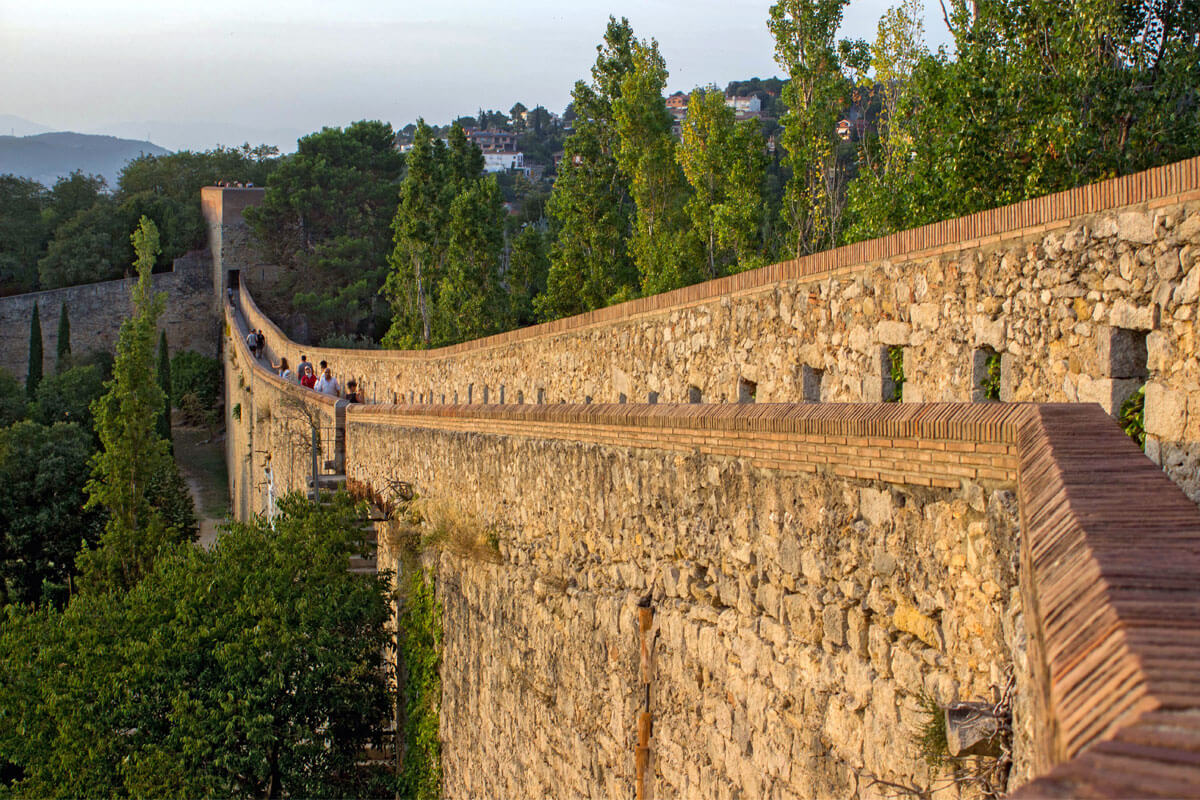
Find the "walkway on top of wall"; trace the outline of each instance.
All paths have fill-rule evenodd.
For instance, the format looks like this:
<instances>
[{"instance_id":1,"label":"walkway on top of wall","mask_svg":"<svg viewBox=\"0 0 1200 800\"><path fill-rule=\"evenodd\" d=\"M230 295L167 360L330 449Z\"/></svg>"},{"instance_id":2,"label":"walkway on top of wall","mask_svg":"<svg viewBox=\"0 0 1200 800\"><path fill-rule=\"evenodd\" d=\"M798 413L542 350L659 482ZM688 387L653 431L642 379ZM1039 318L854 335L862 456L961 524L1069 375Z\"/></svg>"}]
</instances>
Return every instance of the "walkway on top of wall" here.
<instances>
[{"instance_id":1,"label":"walkway on top of wall","mask_svg":"<svg viewBox=\"0 0 1200 800\"><path fill-rule=\"evenodd\" d=\"M938 485L957 485L963 478L1015 480L1019 491L1023 535L1021 589L1030 636L1030 656L1042 695L1033 701L1044 733L1034 759L1041 777L1017 792L1020 797L1174 797L1194 794L1200 783L1200 512L1096 405L909 404L628 405L352 406L341 421L346 437L377 434L380 425L474 431L481 434L545 437L629 447L714 449L717 454L758 459L765 467L811 461L811 471L857 464L850 476L904 483L937 475ZM301 401L327 405L332 400L276 377L246 351L242 315L226 306L235 350L259 376ZM910 462L892 471L870 465L907 446L941 456Z\"/></svg>"}]
</instances>

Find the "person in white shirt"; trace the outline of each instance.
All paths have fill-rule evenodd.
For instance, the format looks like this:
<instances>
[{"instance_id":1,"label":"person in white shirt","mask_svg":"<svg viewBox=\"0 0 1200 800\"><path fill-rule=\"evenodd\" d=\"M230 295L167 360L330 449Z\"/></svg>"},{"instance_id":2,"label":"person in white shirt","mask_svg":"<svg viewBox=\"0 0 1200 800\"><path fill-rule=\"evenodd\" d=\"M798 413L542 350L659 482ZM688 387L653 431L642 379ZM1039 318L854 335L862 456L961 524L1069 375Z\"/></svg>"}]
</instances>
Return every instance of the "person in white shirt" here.
<instances>
[{"instance_id":1,"label":"person in white shirt","mask_svg":"<svg viewBox=\"0 0 1200 800\"><path fill-rule=\"evenodd\" d=\"M330 369L326 368L314 387L316 391L336 396L340 396L340 386L332 374Z\"/></svg>"}]
</instances>

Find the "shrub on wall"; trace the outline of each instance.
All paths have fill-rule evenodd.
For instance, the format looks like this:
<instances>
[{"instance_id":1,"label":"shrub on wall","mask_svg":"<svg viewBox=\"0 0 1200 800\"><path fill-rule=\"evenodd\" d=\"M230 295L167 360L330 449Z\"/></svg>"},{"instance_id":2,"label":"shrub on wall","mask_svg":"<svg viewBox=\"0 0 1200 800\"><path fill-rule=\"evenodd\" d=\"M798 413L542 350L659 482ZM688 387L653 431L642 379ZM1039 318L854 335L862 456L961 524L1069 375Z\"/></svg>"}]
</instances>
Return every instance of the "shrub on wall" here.
<instances>
[{"instance_id":1,"label":"shrub on wall","mask_svg":"<svg viewBox=\"0 0 1200 800\"><path fill-rule=\"evenodd\" d=\"M436 800L441 797L441 744L439 736L439 710L441 702L441 681L439 672L442 650L442 604L437 598L432 576L418 566L411 566L399 577L404 594L398 612L397 646L401 688L403 751L400 785L401 796L418 800Z\"/></svg>"}]
</instances>

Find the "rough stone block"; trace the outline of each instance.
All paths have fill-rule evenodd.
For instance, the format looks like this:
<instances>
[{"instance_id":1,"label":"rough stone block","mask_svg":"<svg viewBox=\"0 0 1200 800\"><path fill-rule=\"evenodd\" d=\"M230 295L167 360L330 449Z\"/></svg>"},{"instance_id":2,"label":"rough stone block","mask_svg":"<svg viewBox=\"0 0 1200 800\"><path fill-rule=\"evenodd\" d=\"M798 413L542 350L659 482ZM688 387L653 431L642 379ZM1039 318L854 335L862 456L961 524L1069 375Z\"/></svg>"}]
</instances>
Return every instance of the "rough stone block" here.
<instances>
[{"instance_id":1,"label":"rough stone block","mask_svg":"<svg viewBox=\"0 0 1200 800\"><path fill-rule=\"evenodd\" d=\"M900 602L893 614L893 623L896 628L912 634L931 647L937 648L941 646L941 639L939 627L933 619L922 614L913 606L904 602Z\"/></svg>"},{"instance_id":2,"label":"rough stone block","mask_svg":"<svg viewBox=\"0 0 1200 800\"><path fill-rule=\"evenodd\" d=\"M876 327L876 337L880 343L891 346L902 345L908 345L912 329L908 323L897 321L886 320L879 323Z\"/></svg>"},{"instance_id":3,"label":"rough stone block","mask_svg":"<svg viewBox=\"0 0 1200 800\"><path fill-rule=\"evenodd\" d=\"M1086 375L1080 375L1077 386L1079 403L1098 403L1109 416L1117 416L1126 399L1142 385L1143 380L1139 378L1102 378L1094 379Z\"/></svg>"},{"instance_id":4,"label":"rough stone block","mask_svg":"<svg viewBox=\"0 0 1200 800\"><path fill-rule=\"evenodd\" d=\"M1174 442L1182 439L1186 425L1187 395L1183 392L1166 386L1158 381L1147 383L1145 395L1145 428L1146 432L1168 442Z\"/></svg>"},{"instance_id":5,"label":"rough stone block","mask_svg":"<svg viewBox=\"0 0 1200 800\"><path fill-rule=\"evenodd\" d=\"M910 309L910 316L913 325L919 328L932 331L938 328L940 317L940 309L938 305L934 303L914 304Z\"/></svg>"},{"instance_id":6,"label":"rough stone block","mask_svg":"<svg viewBox=\"0 0 1200 800\"><path fill-rule=\"evenodd\" d=\"M1200 212L1193 212L1181 223L1175 228L1175 234L1180 241L1190 241L1194 243L1200 243Z\"/></svg>"},{"instance_id":7,"label":"rough stone block","mask_svg":"<svg viewBox=\"0 0 1200 800\"><path fill-rule=\"evenodd\" d=\"M859 489L859 512L862 518L873 525L879 526L891 521L893 510L893 504L890 492L867 488Z\"/></svg>"},{"instance_id":8,"label":"rough stone block","mask_svg":"<svg viewBox=\"0 0 1200 800\"><path fill-rule=\"evenodd\" d=\"M1006 322L1003 318L993 319L986 315L975 315L972 322L975 346L989 346L997 351L1003 350L1005 345Z\"/></svg>"},{"instance_id":9,"label":"rough stone block","mask_svg":"<svg viewBox=\"0 0 1200 800\"><path fill-rule=\"evenodd\" d=\"M823 639L826 645L834 647L840 647L845 643L846 621L846 612L834 603L826 606L822 612L822 625Z\"/></svg>"},{"instance_id":10,"label":"rough stone block","mask_svg":"<svg viewBox=\"0 0 1200 800\"><path fill-rule=\"evenodd\" d=\"M1147 331L1155 328L1155 309L1153 305L1140 306L1125 300L1117 300L1113 305L1109 315L1109 320L1112 325L1118 328L1140 331Z\"/></svg>"},{"instance_id":11,"label":"rough stone block","mask_svg":"<svg viewBox=\"0 0 1200 800\"><path fill-rule=\"evenodd\" d=\"M1117 222L1119 239L1138 244L1148 244L1154 241L1154 227L1152 218L1147 212L1130 211L1119 214Z\"/></svg>"}]
</instances>

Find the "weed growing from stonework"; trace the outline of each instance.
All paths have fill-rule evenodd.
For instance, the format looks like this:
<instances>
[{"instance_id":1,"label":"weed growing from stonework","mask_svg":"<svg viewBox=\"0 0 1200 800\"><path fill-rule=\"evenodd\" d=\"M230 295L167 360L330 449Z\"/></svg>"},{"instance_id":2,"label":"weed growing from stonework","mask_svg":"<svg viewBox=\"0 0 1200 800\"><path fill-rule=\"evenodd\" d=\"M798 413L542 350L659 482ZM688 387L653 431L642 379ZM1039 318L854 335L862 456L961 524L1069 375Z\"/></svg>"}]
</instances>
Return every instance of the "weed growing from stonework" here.
<instances>
[{"instance_id":1,"label":"weed growing from stonework","mask_svg":"<svg viewBox=\"0 0 1200 800\"><path fill-rule=\"evenodd\" d=\"M890 346L887 352L889 364L889 372L892 383L892 395L885 400L888 402L902 402L903 396L903 386L906 380L904 372L903 359L903 348L899 346Z\"/></svg>"},{"instance_id":2,"label":"weed growing from stonework","mask_svg":"<svg viewBox=\"0 0 1200 800\"><path fill-rule=\"evenodd\" d=\"M432 576L419 566L414 565L407 568L399 580L402 595L397 616L397 655L400 687L402 749L399 795L416 800L436 800L441 797L441 744L439 736L439 712L441 700L440 668L443 636L442 622L443 608L437 597Z\"/></svg>"},{"instance_id":3,"label":"weed growing from stonework","mask_svg":"<svg viewBox=\"0 0 1200 800\"><path fill-rule=\"evenodd\" d=\"M1136 391L1122 404L1118 420L1123 430L1144 450L1145 446L1144 412L1145 390L1145 384Z\"/></svg>"},{"instance_id":4,"label":"weed growing from stonework","mask_svg":"<svg viewBox=\"0 0 1200 800\"><path fill-rule=\"evenodd\" d=\"M917 733L916 740L921 753L929 767L935 770L941 767L949 758L945 713L941 705L931 696L923 692L916 699L926 717Z\"/></svg>"},{"instance_id":5,"label":"weed growing from stonework","mask_svg":"<svg viewBox=\"0 0 1200 800\"><path fill-rule=\"evenodd\" d=\"M997 352L990 352L986 357L984 375L980 383L984 399L988 401L999 401L1001 392L1001 355Z\"/></svg>"}]
</instances>

